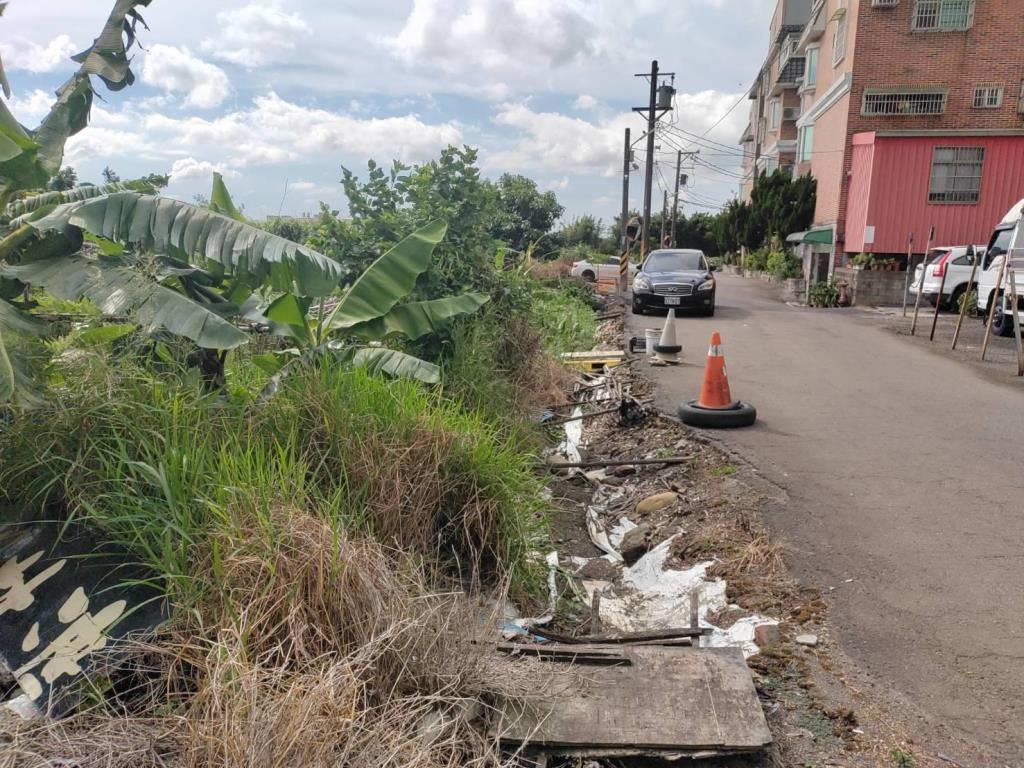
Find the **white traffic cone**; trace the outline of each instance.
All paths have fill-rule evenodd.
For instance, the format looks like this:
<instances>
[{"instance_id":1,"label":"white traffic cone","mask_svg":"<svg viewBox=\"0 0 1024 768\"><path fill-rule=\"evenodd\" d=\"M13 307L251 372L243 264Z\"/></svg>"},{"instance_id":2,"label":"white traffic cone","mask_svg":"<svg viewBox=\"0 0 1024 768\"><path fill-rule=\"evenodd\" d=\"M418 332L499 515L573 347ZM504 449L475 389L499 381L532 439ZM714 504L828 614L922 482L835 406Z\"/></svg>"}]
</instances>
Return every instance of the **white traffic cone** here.
<instances>
[{"instance_id":1,"label":"white traffic cone","mask_svg":"<svg viewBox=\"0 0 1024 768\"><path fill-rule=\"evenodd\" d=\"M679 356L683 347L677 343L675 323L675 309L669 309L664 328L659 342L654 348L657 362L663 365L674 365L679 364Z\"/></svg>"}]
</instances>

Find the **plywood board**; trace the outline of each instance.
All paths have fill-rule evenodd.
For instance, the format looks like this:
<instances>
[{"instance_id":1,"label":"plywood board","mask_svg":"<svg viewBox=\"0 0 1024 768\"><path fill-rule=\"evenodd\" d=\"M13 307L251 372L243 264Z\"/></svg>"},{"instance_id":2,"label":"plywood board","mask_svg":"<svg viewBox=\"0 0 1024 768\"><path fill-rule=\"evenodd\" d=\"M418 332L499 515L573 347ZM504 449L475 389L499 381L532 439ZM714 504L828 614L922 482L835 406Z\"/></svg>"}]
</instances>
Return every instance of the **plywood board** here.
<instances>
[{"instance_id":1,"label":"plywood board","mask_svg":"<svg viewBox=\"0 0 1024 768\"><path fill-rule=\"evenodd\" d=\"M580 664L574 668L578 677L571 687L527 704L507 702L500 709L497 730L503 742L541 747L620 749L643 751L654 749L687 751L700 750L755 751L770 743L771 737L741 649L664 648L643 646L617 649L633 663L627 666L588 667Z\"/></svg>"}]
</instances>

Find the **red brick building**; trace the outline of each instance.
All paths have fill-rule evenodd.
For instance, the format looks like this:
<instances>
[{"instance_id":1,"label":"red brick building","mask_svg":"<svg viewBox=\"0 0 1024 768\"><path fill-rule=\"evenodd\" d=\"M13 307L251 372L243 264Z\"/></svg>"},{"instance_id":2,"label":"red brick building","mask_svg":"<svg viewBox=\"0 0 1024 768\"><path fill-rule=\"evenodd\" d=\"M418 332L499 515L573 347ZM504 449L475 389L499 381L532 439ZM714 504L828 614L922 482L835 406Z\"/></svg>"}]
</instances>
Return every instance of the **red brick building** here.
<instances>
[{"instance_id":1,"label":"red brick building","mask_svg":"<svg viewBox=\"0 0 1024 768\"><path fill-rule=\"evenodd\" d=\"M793 170L812 173L818 181L818 200L811 242L804 251L820 254L815 276L858 251L890 255L906 254L908 235L914 233L914 253L923 253L931 226L936 230L936 244L949 245L987 242L994 224L1024 193L1024 52L1019 33L1024 26L1024 0L815 0L793 52L805 58L804 75L796 91L801 95Z\"/></svg>"}]
</instances>

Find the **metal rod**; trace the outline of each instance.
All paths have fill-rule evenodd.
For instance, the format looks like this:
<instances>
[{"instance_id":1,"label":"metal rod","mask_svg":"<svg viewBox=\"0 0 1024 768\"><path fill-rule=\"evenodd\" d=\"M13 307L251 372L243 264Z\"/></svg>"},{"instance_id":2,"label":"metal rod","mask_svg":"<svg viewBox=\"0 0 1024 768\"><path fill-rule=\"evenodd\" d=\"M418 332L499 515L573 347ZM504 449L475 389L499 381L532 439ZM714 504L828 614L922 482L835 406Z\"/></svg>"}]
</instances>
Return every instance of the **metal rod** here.
<instances>
[{"instance_id":1,"label":"metal rod","mask_svg":"<svg viewBox=\"0 0 1024 768\"><path fill-rule=\"evenodd\" d=\"M951 347L952 351L956 349L958 341L966 314L971 292L976 290L975 280L979 261L982 257L973 246L969 246L973 254L972 269L966 292L963 295L962 304Z\"/></svg>"},{"instance_id":2,"label":"metal rod","mask_svg":"<svg viewBox=\"0 0 1024 768\"><path fill-rule=\"evenodd\" d=\"M577 462L555 463L547 465L552 469L589 468L623 466L679 465L690 461L690 457L677 456L660 459L628 459L624 460L606 459L599 459Z\"/></svg>"}]
</instances>

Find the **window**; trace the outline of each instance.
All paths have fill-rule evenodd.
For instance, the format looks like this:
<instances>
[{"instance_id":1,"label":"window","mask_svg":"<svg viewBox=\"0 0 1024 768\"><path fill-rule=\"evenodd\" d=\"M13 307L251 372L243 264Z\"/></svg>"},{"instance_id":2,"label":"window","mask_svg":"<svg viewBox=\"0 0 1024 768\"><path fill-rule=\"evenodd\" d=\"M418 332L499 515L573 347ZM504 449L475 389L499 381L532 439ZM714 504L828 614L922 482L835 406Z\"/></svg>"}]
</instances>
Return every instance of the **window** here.
<instances>
[{"instance_id":1,"label":"window","mask_svg":"<svg viewBox=\"0 0 1024 768\"><path fill-rule=\"evenodd\" d=\"M810 161L813 153L814 126L810 125L800 129L798 148L798 162L804 163Z\"/></svg>"},{"instance_id":2,"label":"window","mask_svg":"<svg viewBox=\"0 0 1024 768\"><path fill-rule=\"evenodd\" d=\"M777 100L773 100L770 105L770 129L774 130L778 128L779 124L780 108L780 102Z\"/></svg>"},{"instance_id":3,"label":"window","mask_svg":"<svg viewBox=\"0 0 1024 768\"><path fill-rule=\"evenodd\" d=\"M812 48L808 48L806 56L805 83L806 87L812 87L816 85L818 64L820 49L818 46Z\"/></svg>"},{"instance_id":4,"label":"window","mask_svg":"<svg viewBox=\"0 0 1024 768\"><path fill-rule=\"evenodd\" d=\"M971 28L973 24L975 0L916 0L914 8L912 28L916 31L963 31Z\"/></svg>"},{"instance_id":5,"label":"window","mask_svg":"<svg viewBox=\"0 0 1024 768\"><path fill-rule=\"evenodd\" d=\"M985 149L981 147L938 147L934 149L929 194L929 203L977 203L979 199Z\"/></svg>"},{"instance_id":6,"label":"window","mask_svg":"<svg viewBox=\"0 0 1024 768\"><path fill-rule=\"evenodd\" d=\"M764 162L764 172L768 175L772 175L778 166L778 159L775 157L767 157Z\"/></svg>"},{"instance_id":7,"label":"window","mask_svg":"<svg viewBox=\"0 0 1024 768\"><path fill-rule=\"evenodd\" d=\"M836 26L834 31L833 42L833 66L837 65L845 56L847 37L847 10L845 6L845 0L840 0L840 6L835 13L834 18Z\"/></svg>"},{"instance_id":8,"label":"window","mask_svg":"<svg viewBox=\"0 0 1024 768\"><path fill-rule=\"evenodd\" d=\"M946 91L875 91L869 90L864 93L862 108L862 115L887 115L898 116L939 115L944 113L946 109L947 95Z\"/></svg>"},{"instance_id":9,"label":"window","mask_svg":"<svg viewBox=\"0 0 1024 768\"><path fill-rule=\"evenodd\" d=\"M977 109L992 109L1001 107L1003 100L1003 88L1000 86L982 86L975 88L973 100L973 107Z\"/></svg>"}]
</instances>

